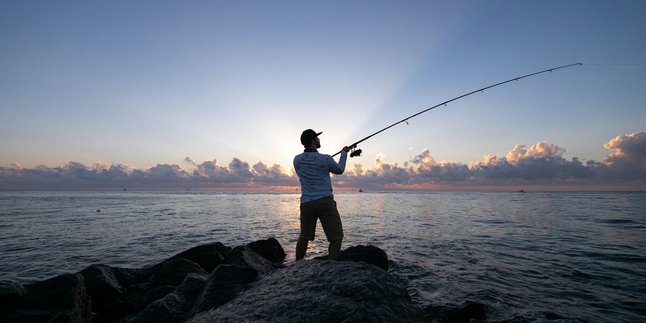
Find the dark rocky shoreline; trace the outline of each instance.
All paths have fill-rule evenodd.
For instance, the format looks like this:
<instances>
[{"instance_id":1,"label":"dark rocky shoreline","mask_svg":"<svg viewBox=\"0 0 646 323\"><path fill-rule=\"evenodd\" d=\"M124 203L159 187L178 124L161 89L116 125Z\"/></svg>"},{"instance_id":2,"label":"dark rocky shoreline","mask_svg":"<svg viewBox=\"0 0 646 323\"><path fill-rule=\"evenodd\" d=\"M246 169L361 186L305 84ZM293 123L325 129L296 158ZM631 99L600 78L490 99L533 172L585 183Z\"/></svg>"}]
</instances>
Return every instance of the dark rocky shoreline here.
<instances>
[{"instance_id":1,"label":"dark rocky shoreline","mask_svg":"<svg viewBox=\"0 0 646 323\"><path fill-rule=\"evenodd\" d=\"M484 306L477 304L467 304L461 308L423 307L413 302L404 283L388 272L388 259L384 250L371 246L355 246L344 250L337 261L329 261L323 258L284 264L285 252L276 239L271 238L232 248L217 242L201 245L182 252L158 264L142 268L119 268L98 264L90 266L75 274L66 274L24 286L9 282L0 282L0 322L195 322L365 322L369 321L390 322L432 322L485 320Z\"/></svg>"}]
</instances>

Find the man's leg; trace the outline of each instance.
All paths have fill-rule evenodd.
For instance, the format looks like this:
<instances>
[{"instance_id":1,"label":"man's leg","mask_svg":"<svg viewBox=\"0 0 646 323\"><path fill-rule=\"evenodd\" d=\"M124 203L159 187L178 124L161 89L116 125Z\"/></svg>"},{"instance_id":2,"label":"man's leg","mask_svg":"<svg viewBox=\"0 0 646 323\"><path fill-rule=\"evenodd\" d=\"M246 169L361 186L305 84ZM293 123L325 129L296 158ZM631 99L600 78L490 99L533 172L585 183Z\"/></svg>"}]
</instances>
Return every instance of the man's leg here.
<instances>
[{"instance_id":1,"label":"man's leg","mask_svg":"<svg viewBox=\"0 0 646 323\"><path fill-rule=\"evenodd\" d=\"M303 238L299 238L297 242L296 249L296 259L297 261L303 259L306 253L306 251L308 247L308 240Z\"/></svg>"},{"instance_id":2,"label":"man's leg","mask_svg":"<svg viewBox=\"0 0 646 323\"><path fill-rule=\"evenodd\" d=\"M338 257L341 249L343 234L342 222L334 200L330 198L330 199L326 201L326 209L323 216L320 218L322 226L329 242L329 246L328 251L330 260L336 260Z\"/></svg>"},{"instance_id":3,"label":"man's leg","mask_svg":"<svg viewBox=\"0 0 646 323\"><path fill-rule=\"evenodd\" d=\"M296 261L303 259L306 253L308 246L309 240L313 240L315 236L316 224L318 219L316 207L316 203L310 202L300 204L300 233L299 238L297 242L296 249Z\"/></svg>"},{"instance_id":4,"label":"man's leg","mask_svg":"<svg viewBox=\"0 0 646 323\"><path fill-rule=\"evenodd\" d=\"M338 258L340 251L342 243L342 237L338 239L330 242L328 250L329 254L329 259L331 260L335 260Z\"/></svg>"}]
</instances>

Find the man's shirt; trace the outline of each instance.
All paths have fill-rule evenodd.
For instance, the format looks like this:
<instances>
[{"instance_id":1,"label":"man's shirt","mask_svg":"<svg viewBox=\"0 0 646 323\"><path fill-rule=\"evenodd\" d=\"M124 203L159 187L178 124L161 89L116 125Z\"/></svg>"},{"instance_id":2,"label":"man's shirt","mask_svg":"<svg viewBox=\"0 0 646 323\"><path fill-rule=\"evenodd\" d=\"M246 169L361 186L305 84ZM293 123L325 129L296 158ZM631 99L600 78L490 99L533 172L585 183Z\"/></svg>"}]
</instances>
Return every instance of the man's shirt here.
<instances>
[{"instance_id":1,"label":"man's shirt","mask_svg":"<svg viewBox=\"0 0 646 323\"><path fill-rule=\"evenodd\" d=\"M339 174L343 173L345 169L347 157L347 152L342 150L338 165L330 155L322 154L313 149L306 149L306 151L294 157L293 164L301 184L301 203L309 202L327 196L333 197L330 173Z\"/></svg>"}]
</instances>

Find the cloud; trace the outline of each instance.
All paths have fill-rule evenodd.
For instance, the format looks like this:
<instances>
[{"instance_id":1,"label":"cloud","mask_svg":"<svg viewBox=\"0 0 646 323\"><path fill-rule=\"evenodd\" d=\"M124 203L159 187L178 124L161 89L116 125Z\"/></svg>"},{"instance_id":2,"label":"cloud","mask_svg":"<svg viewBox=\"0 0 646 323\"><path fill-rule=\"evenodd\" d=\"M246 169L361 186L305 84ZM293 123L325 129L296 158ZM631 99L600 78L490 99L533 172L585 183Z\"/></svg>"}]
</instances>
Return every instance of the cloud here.
<instances>
[{"instance_id":1,"label":"cloud","mask_svg":"<svg viewBox=\"0 0 646 323\"><path fill-rule=\"evenodd\" d=\"M468 166L458 163L436 162L434 158L430 155L430 151L428 149L424 149L421 154L414 157L410 162L412 165L410 168L410 172L414 175L417 182L422 181L422 182L429 181L435 182L439 181L446 182L464 181L469 179L471 175L468 170Z\"/></svg>"},{"instance_id":2,"label":"cloud","mask_svg":"<svg viewBox=\"0 0 646 323\"><path fill-rule=\"evenodd\" d=\"M245 179L249 179L253 177L253 173L251 172L249 168L249 164L240 160L237 158L232 158L234 159L230 162L228 167L231 172L232 176L237 179L243 180Z\"/></svg>"},{"instance_id":3,"label":"cloud","mask_svg":"<svg viewBox=\"0 0 646 323\"><path fill-rule=\"evenodd\" d=\"M549 144L545 141L542 141L531 146L529 149L525 149L526 145L517 145L507 154L506 159L510 164L516 164L522 160L535 159L545 159L560 158L563 153L565 153L565 149L562 148L555 145Z\"/></svg>"},{"instance_id":4,"label":"cloud","mask_svg":"<svg viewBox=\"0 0 646 323\"><path fill-rule=\"evenodd\" d=\"M230 172L228 168L217 165L217 160L213 159L215 160L210 161L206 161L196 166L193 172L193 176L201 179L212 180L227 180L230 176Z\"/></svg>"},{"instance_id":5,"label":"cloud","mask_svg":"<svg viewBox=\"0 0 646 323\"><path fill-rule=\"evenodd\" d=\"M563 157L566 150L559 146L542 141L530 146L516 145L503 156L487 155L481 160L464 163L437 161L428 149L424 149L417 155L402 164L386 162L386 155L378 154L370 168L362 164L348 165L345 174L335 177L333 181L336 188L367 188L382 189L450 187L473 188L489 186L574 185L585 189L595 185L613 184L617 187L643 188L646 181L646 132L637 132L615 137L603 146L610 151L603 161L588 161L584 164L576 157L569 160ZM42 188L46 189L93 188L262 188L298 186L298 177L277 164L271 165L259 161L252 165L235 157L227 165L220 165L216 159L197 163L187 157L178 164L161 164L145 169L132 169L124 165L98 163L88 166L74 161L58 167L39 166L34 168L26 168L16 163L0 168L0 188Z\"/></svg>"},{"instance_id":6,"label":"cloud","mask_svg":"<svg viewBox=\"0 0 646 323\"><path fill-rule=\"evenodd\" d=\"M601 168L606 178L625 179L646 179L646 132L637 132L629 134L617 136L603 146L612 151L604 160L605 164L595 163L596 167Z\"/></svg>"},{"instance_id":7,"label":"cloud","mask_svg":"<svg viewBox=\"0 0 646 323\"><path fill-rule=\"evenodd\" d=\"M584 164L576 157L568 160L563 157L566 150L559 146L542 141L530 146L516 145L503 157L492 155L484 156L482 160L465 164L452 162L438 162L427 148L400 167L397 163L387 164L383 155L376 156L374 171L362 171L362 165L355 165L353 176L345 179L342 183L359 187L399 188L407 186L421 188L432 188L435 184L445 188L453 185L476 188L480 186L529 186L533 185L552 186L561 185L576 186L587 190L592 184L597 186L623 184L632 187L644 187L646 176L646 132L641 132L616 137L603 146L612 152L601 162L589 161Z\"/></svg>"},{"instance_id":8,"label":"cloud","mask_svg":"<svg viewBox=\"0 0 646 323\"><path fill-rule=\"evenodd\" d=\"M606 158L606 162L611 163L617 162L619 160L634 162L642 165L646 165L646 132L638 132L619 136L614 138L603 146L607 149L612 150L612 153Z\"/></svg>"},{"instance_id":9,"label":"cloud","mask_svg":"<svg viewBox=\"0 0 646 323\"><path fill-rule=\"evenodd\" d=\"M11 167L0 167L0 188L26 188L49 189L88 188L226 188L280 186L292 186L297 185L297 180L292 176L287 175L282 167L278 165L268 166L262 163L258 163L251 169L247 163L235 158L226 166L218 165L217 160L207 161L198 164L187 158L182 161L182 166L174 164L159 164L148 169L131 169L123 165L108 165L100 163L89 166L76 162L72 162L60 167L39 166L32 169L28 169L14 163Z\"/></svg>"},{"instance_id":10,"label":"cloud","mask_svg":"<svg viewBox=\"0 0 646 323\"><path fill-rule=\"evenodd\" d=\"M271 166L268 166L261 162L257 162L259 163L254 164L252 168L255 183L271 185L277 185L284 186L295 185L297 182L294 176L287 175L286 170L282 166L275 164Z\"/></svg>"},{"instance_id":11,"label":"cloud","mask_svg":"<svg viewBox=\"0 0 646 323\"><path fill-rule=\"evenodd\" d=\"M472 173L473 177L479 179L520 180L529 180L545 182L545 181L558 179L563 180L592 178L596 175L594 169L584 166L577 157L569 161L561 157L565 152L564 148L543 141L533 145L528 149L523 145L516 145L512 150L507 153L506 157L500 158L494 155L485 156L482 161L474 162L469 164L469 169Z\"/></svg>"}]
</instances>

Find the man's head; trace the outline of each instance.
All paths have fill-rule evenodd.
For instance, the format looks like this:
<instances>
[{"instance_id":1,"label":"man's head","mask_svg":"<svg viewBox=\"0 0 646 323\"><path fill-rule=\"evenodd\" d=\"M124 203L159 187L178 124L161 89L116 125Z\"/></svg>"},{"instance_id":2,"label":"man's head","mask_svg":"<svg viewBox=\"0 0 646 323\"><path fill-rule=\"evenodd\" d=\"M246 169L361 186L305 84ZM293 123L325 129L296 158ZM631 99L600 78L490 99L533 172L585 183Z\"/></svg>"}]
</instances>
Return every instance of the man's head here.
<instances>
[{"instance_id":1,"label":"man's head","mask_svg":"<svg viewBox=\"0 0 646 323\"><path fill-rule=\"evenodd\" d=\"M306 129L308 130L303 131L300 138L301 142L302 143L304 147L309 148L311 147L320 148L320 143L318 139L318 135L319 135L323 132L318 132L318 133L311 129Z\"/></svg>"}]
</instances>

